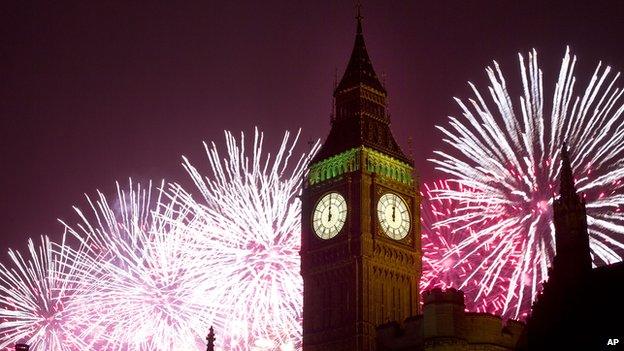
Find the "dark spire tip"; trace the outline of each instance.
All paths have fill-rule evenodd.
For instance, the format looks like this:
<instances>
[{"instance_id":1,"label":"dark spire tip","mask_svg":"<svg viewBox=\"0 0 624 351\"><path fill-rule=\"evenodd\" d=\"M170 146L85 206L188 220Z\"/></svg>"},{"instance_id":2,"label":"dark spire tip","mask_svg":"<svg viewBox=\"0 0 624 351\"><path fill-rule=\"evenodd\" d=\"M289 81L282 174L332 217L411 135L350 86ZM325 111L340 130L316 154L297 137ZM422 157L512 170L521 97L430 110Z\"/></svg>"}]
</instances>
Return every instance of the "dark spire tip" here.
<instances>
[{"instance_id":1,"label":"dark spire tip","mask_svg":"<svg viewBox=\"0 0 624 351\"><path fill-rule=\"evenodd\" d=\"M356 17L355 17L357 20L357 33L360 34L362 33L362 25L361 23L363 18L361 14L361 10L362 6L361 1L358 1L356 4Z\"/></svg>"},{"instance_id":2,"label":"dark spire tip","mask_svg":"<svg viewBox=\"0 0 624 351\"><path fill-rule=\"evenodd\" d=\"M349 62L342 78L334 90L334 94L344 89L356 87L361 85L365 85L378 91L385 95L386 92L384 86L382 85L374 71L367 52L364 40L364 36L362 33L361 13L360 9L361 5L358 1L357 10L357 32L352 53Z\"/></svg>"},{"instance_id":3,"label":"dark spire tip","mask_svg":"<svg viewBox=\"0 0 624 351\"><path fill-rule=\"evenodd\" d=\"M567 146L567 142L563 142L561 154L561 162L560 185L560 195L564 197L570 197L576 194L576 190L574 182L573 171L572 169Z\"/></svg>"}]
</instances>

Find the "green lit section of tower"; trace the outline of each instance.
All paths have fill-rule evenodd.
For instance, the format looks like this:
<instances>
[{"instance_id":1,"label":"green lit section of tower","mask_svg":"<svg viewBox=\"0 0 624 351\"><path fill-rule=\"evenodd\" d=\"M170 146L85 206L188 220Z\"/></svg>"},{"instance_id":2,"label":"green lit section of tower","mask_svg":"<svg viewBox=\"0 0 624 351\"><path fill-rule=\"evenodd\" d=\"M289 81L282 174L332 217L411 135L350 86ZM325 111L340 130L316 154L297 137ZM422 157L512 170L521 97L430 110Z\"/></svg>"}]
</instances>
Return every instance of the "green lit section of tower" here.
<instances>
[{"instance_id":1,"label":"green lit section of tower","mask_svg":"<svg viewBox=\"0 0 624 351\"><path fill-rule=\"evenodd\" d=\"M352 149L318 162L310 166L307 181L309 185L313 185L360 169L364 169L368 172L372 173L376 173L408 185L412 185L414 181L412 173L413 169L409 164L398 160L372 149L364 147Z\"/></svg>"}]
</instances>

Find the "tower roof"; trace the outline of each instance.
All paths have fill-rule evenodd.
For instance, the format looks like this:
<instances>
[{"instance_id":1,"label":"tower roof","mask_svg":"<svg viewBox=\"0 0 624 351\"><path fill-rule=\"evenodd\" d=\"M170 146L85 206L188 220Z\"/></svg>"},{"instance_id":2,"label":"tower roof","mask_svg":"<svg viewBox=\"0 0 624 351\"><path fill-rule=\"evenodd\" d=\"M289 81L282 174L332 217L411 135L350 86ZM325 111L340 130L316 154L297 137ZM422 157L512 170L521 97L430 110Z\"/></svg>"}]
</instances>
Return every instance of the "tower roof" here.
<instances>
[{"instance_id":1,"label":"tower roof","mask_svg":"<svg viewBox=\"0 0 624 351\"><path fill-rule=\"evenodd\" d=\"M334 93L334 95L339 92L358 86L361 84L368 86L385 94L387 94L383 86L380 82L373 68L371 61L367 52L363 34L362 33L362 18L358 5L357 20L357 28L354 46L352 51L351 56L344 74Z\"/></svg>"},{"instance_id":2,"label":"tower roof","mask_svg":"<svg viewBox=\"0 0 624 351\"><path fill-rule=\"evenodd\" d=\"M354 47L345 72L333 95L335 99L334 110L331 121L331 129L321 149L312 160L312 165L316 162L338 154L353 148L366 147L380 152L407 164L412 165L413 161L404 154L395 139L390 128L390 117L387 111L387 93L375 74L373 67L365 46L362 31L362 18L358 4L357 21L357 29Z\"/></svg>"}]
</instances>

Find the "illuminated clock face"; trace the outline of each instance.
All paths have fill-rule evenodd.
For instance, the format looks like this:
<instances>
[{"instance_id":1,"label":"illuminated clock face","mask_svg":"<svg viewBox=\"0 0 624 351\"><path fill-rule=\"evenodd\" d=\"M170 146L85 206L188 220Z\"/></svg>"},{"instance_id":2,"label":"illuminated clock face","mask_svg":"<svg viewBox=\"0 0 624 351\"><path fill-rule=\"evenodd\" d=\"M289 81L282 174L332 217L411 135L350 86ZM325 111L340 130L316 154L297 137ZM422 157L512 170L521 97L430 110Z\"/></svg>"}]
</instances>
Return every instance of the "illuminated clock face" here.
<instances>
[{"instance_id":1,"label":"illuminated clock face","mask_svg":"<svg viewBox=\"0 0 624 351\"><path fill-rule=\"evenodd\" d=\"M380 197L377 206L378 217L381 228L389 237L396 240L400 240L406 237L410 228L410 215L408 207L401 197L392 193L386 193Z\"/></svg>"},{"instance_id":2,"label":"illuminated clock face","mask_svg":"<svg viewBox=\"0 0 624 351\"><path fill-rule=\"evenodd\" d=\"M318 202L313 213L313 228L317 236L322 239L330 239L336 236L343 227L346 220L347 212L347 206L345 198L340 194L336 192L332 192L323 196Z\"/></svg>"}]
</instances>

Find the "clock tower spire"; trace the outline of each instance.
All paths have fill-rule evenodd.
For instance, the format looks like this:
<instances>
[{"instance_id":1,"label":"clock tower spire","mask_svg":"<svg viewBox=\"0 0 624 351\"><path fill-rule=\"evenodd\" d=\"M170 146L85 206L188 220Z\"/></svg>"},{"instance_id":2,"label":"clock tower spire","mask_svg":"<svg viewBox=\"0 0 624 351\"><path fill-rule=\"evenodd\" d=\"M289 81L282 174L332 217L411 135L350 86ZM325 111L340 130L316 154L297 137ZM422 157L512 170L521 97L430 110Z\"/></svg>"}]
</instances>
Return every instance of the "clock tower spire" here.
<instances>
[{"instance_id":1,"label":"clock tower spire","mask_svg":"<svg viewBox=\"0 0 624 351\"><path fill-rule=\"evenodd\" d=\"M402 152L390 129L390 119L387 113L387 93L384 86L379 80L374 70L366 48L362 28L362 17L360 11L360 6L358 4L356 36L351 56L344 74L333 93L335 101L335 116L332 120L331 130L320 151L312 162L323 159L329 156L361 145L373 148L411 165L412 161Z\"/></svg>"},{"instance_id":2,"label":"clock tower spire","mask_svg":"<svg viewBox=\"0 0 624 351\"><path fill-rule=\"evenodd\" d=\"M418 286L421 273L421 264L419 198L411 160L405 155L392 135L387 108L387 92L375 73L365 45L362 27L362 17L358 6L355 43L344 74L334 90L335 110L329 133L320 151L311 162L302 193L302 223L301 272L304 282L303 351L338 350L375 350L375 327L390 320L402 320L419 312Z\"/></svg>"}]
</instances>

